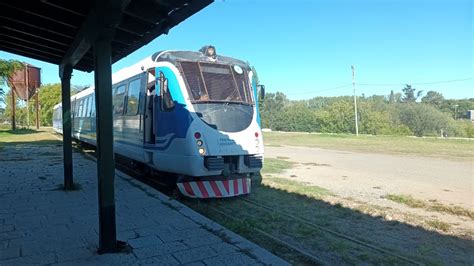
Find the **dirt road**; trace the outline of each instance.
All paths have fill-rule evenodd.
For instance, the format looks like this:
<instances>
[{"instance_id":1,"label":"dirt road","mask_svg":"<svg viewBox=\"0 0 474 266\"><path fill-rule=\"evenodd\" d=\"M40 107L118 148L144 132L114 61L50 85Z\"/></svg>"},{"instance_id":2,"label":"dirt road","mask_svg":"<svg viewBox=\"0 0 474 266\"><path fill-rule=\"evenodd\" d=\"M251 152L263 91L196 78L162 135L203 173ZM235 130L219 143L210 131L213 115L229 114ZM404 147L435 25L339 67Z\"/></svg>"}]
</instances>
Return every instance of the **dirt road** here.
<instances>
[{"instance_id":1,"label":"dirt road","mask_svg":"<svg viewBox=\"0 0 474 266\"><path fill-rule=\"evenodd\" d=\"M299 163L291 171L286 172L286 177L320 186L329 189L339 195L345 197L361 198L365 201L379 200L383 196L389 194L409 194L417 198L429 200L436 200L445 204L453 204L474 210L474 176L473 161L467 162L459 162L442 159L428 158L416 156L403 156L380 154L360 153L329 150L317 148L282 146L284 147L265 147L265 153L268 158L285 157L290 161Z\"/></svg>"}]
</instances>

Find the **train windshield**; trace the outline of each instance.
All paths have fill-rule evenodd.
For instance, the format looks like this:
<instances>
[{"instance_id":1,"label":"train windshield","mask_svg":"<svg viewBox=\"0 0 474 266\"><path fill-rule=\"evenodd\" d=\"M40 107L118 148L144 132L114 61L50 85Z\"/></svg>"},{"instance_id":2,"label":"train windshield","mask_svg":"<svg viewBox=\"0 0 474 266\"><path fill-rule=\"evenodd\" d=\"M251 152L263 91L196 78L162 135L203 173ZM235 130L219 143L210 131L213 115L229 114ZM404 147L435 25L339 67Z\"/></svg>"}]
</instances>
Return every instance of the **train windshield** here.
<instances>
[{"instance_id":1,"label":"train windshield","mask_svg":"<svg viewBox=\"0 0 474 266\"><path fill-rule=\"evenodd\" d=\"M212 102L216 103L220 102L227 103L241 103L250 105L254 103L254 99L252 91L249 86L248 73L245 69L237 65L228 65L212 63L198 62L180 62L187 85L189 94L192 102L195 103L208 103Z\"/></svg>"}]
</instances>

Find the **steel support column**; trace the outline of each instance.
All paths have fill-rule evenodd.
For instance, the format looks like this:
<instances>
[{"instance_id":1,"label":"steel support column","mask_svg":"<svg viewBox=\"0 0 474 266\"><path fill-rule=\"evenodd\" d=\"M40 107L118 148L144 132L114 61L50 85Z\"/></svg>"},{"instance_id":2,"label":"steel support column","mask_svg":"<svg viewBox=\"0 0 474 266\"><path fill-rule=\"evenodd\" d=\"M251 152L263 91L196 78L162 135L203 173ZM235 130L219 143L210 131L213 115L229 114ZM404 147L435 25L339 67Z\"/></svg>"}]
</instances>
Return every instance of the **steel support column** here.
<instances>
[{"instance_id":1,"label":"steel support column","mask_svg":"<svg viewBox=\"0 0 474 266\"><path fill-rule=\"evenodd\" d=\"M69 65L65 67L62 77L61 75L62 104L62 120L63 124L62 128L63 132L63 153L64 161L63 159L64 167L64 190L71 190L73 187L73 175L72 152L71 123L71 111L70 88L70 82L72 71L72 67Z\"/></svg>"},{"instance_id":2,"label":"steel support column","mask_svg":"<svg viewBox=\"0 0 474 266\"><path fill-rule=\"evenodd\" d=\"M115 166L114 162L113 131L112 98L111 59L111 38L103 36L95 41L93 45L94 52L95 74L95 91L97 143L97 163L98 185L99 215L99 253L117 252L116 225L114 188Z\"/></svg>"}]
</instances>

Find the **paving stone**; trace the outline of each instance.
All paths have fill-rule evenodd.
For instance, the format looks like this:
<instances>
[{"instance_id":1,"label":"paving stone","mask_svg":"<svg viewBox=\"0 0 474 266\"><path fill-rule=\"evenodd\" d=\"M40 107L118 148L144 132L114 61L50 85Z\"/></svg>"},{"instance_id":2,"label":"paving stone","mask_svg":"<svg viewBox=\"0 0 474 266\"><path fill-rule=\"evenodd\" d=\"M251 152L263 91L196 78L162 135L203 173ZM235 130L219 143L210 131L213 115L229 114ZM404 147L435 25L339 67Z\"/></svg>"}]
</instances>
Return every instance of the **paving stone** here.
<instances>
[{"instance_id":1,"label":"paving stone","mask_svg":"<svg viewBox=\"0 0 474 266\"><path fill-rule=\"evenodd\" d=\"M164 256L160 256L144 259L145 260L140 260L134 263L134 265L181 265L173 256L169 255L162 255Z\"/></svg>"},{"instance_id":2,"label":"paving stone","mask_svg":"<svg viewBox=\"0 0 474 266\"><path fill-rule=\"evenodd\" d=\"M146 247L137 249L134 249L133 252L137 257L138 258L142 259L143 258L147 258L159 255L164 255L179 251L188 249L188 246L187 246L181 242L171 242L169 243L165 243L150 247Z\"/></svg>"},{"instance_id":3,"label":"paving stone","mask_svg":"<svg viewBox=\"0 0 474 266\"><path fill-rule=\"evenodd\" d=\"M75 180L82 185L82 190L68 192L56 189L63 182L62 149L55 147L27 145L5 146L1 154L13 158L31 158L23 162L25 167L18 168L15 160L0 161L0 168L7 175L0 180L0 265L48 264L67 265L123 265L140 264L175 265L234 264L247 263L251 265L258 263L279 265L282 260L256 245L227 230L220 225L195 212L178 202L138 181L133 179L118 171L116 181L116 218L119 240L125 240L134 248L132 253L126 253L97 255L98 235L97 187L96 165L94 161L86 159L81 154L73 153ZM242 248L247 248L258 260L254 260L246 254L241 252ZM54 156L44 156L45 151L58 153ZM48 167L40 167L44 162L48 162ZM42 181L38 176L47 177Z\"/></svg>"},{"instance_id":4,"label":"paving stone","mask_svg":"<svg viewBox=\"0 0 474 266\"><path fill-rule=\"evenodd\" d=\"M95 250L91 250L84 248L77 248L73 249L65 250L57 253L58 261L59 262L64 262L81 259L87 259L96 255L97 254Z\"/></svg>"},{"instance_id":5,"label":"paving stone","mask_svg":"<svg viewBox=\"0 0 474 266\"><path fill-rule=\"evenodd\" d=\"M216 253L216 252L209 247L200 247L192 249L177 252L173 253L173 256L178 259L179 262L183 264L202 260L213 257L219 254Z\"/></svg>"},{"instance_id":6,"label":"paving stone","mask_svg":"<svg viewBox=\"0 0 474 266\"><path fill-rule=\"evenodd\" d=\"M205 265L215 266L228 265L228 266L237 265L251 265L256 263L256 261L248 256L245 255L241 253L235 253L231 254L228 254L222 255L208 259L204 260Z\"/></svg>"},{"instance_id":7,"label":"paving stone","mask_svg":"<svg viewBox=\"0 0 474 266\"><path fill-rule=\"evenodd\" d=\"M12 224L3 224L5 225L1 225L0 228L0 233L13 231L15 230L15 226Z\"/></svg>"},{"instance_id":8,"label":"paving stone","mask_svg":"<svg viewBox=\"0 0 474 266\"><path fill-rule=\"evenodd\" d=\"M214 244L209 246L219 254L225 255L226 254L235 253L239 251L239 250L236 246L229 244L225 242Z\"/></svg>"},{"instance_id":9,"label":"paving stone","mask_svg":"<svg viewBox=\"0 0 474 266\"><path fill-rule=\"evenodd\" d=\"M222 239L217 236L216 236L211 233L210 233L204 237L196 236L198 237L192 237L186 238L183 240L182 241L183 243L190 247L197 247L201 246L210 245L218 243L222 243Z\"/></svg>"},{"instance_id":10,"label":"paving stone","mask_svg":"<svg viewBox=\"0 0 474 266\"><path fill-rule=\"evenodd\" d=\"M203 262L199 261L197 262L192 262L190 263L184 264L182 265L189 266L203 266L207 265Z\"/></svg>"},{"instance_id":11,"label":"paving stone","mask_svg":"<svg viewBox=\"0 0 474 266\"><path fill-rule=\"evenodd\" d=\"M0 265L2 260L5 260L18 257L20 256L21 249L18 247L14 247L10 248L0 249Z\"/></svg>"},{"instance_id":12,"label":"paving stone","mask_svg":"<svg viewBox=\"0 0 474 266\"><path fill-rule=\"evenodd\" d=\"M143 237L139 237L134 239L130 239L128 242L128 244L132 246L134 248L138 248L150 246L155 246L163 242L157 237L155 236L145 236Z\"/></svg>"}]
</instances>

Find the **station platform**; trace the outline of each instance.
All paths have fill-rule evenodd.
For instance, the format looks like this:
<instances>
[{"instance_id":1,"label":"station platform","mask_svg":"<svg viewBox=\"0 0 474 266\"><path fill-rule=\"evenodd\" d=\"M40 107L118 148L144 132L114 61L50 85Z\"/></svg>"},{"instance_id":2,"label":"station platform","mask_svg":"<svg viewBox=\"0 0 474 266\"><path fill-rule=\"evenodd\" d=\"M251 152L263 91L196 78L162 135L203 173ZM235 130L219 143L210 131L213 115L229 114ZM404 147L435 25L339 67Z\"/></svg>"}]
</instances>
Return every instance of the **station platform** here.
<instances>
[{"instance_id":1,"label":"station platform","mask_svg":"<svg viewBox=\"0 0 474 266\"><path fill-rule=\"evenodd\" d=\"M98 206L96 162L77 152L73 152L74 170L74 181L80 185L76 191L65 191L61 189L63 183L62 146L54 144L35 145L31 144L5 145L0 152L0 265L39 264L82 265L113 264L200 265L289 265L285 261L266 250L219 225L150 187L117 170L115 184L117 235L118 240L126 241L133 249L127 253L121 253L98 255Z\"/></svg>"}]
</instances>

